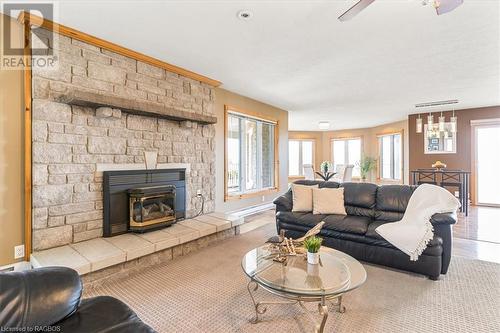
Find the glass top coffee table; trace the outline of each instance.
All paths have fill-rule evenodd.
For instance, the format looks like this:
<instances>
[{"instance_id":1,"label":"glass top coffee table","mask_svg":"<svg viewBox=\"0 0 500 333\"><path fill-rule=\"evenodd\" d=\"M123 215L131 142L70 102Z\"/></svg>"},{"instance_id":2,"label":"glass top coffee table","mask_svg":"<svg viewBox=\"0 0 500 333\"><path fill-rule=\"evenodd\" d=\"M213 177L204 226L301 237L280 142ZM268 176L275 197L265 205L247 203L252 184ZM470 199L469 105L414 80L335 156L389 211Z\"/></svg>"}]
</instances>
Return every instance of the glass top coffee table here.
<instances>
[{"instance_id":1,"label":"glass top coffee table","mask_svg":"<svg viewBox=\"0 0 500 333\"><path fill-rule=\"evenodd\" d=\"M315 332L323 332L328 316L327 302L331 302L339 312L343 313L346 309L342 304L342 295L362 285L366 279L366 272L364 268L357 260L342 252L325 247L320 249L320 264L316 265L308 264L305 255L289 256L284 264L274 260L268 244L249 251L242 260L242 269L250 279L247 287L253 302L256 314L251 323L257 323L260 315L265 313L267 309L266 305L275 304L298 304L307 311L303 302L318 302L318 309L322 320L318 322L311 316L312 320L315 324ZM282 301L256 301L253 293L257 290L259 286L270 293L286 299Z\"/></svg>"}]
</instances>

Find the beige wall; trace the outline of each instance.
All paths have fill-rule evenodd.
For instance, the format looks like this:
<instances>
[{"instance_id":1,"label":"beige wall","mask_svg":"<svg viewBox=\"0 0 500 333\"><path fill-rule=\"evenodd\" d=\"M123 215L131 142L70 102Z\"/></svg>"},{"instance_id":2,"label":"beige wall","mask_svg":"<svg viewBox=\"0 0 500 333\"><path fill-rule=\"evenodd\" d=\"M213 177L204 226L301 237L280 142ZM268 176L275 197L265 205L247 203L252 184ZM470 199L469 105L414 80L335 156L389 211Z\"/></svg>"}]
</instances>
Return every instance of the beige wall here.
<instances>
[{"instance_id":1,"label":"beige wall","mask_svg":"<svg viewBox=\"0 0 500 333\"><path fill-rule=\"evenodd\" d=\"M216 91L215 111L217 119L216 130L216 211L232 211L265 203L270 202L280 193L287 190L288 164L288 112L243 96L233 93L224 89L218 88ZM225 202L224 196L224 108L225 105L236 107L247 111L278 120L279 126L279 145L278 149L279 169L279 192L273 193L263 196L259 196L241 199L236 199Z\"/></svg>"},{"instance_id":2,"label":"beige wall","mask_svg":"<svg viewBox=\"0 0 500 333\"><path fill-rule=\"evenodd\" d=\"M309 132L289 131L289 138L313 138L316 140L315 159L316 164L315 167L318 168L320 163L325 160L332 161L331 140L337 138L351 138L358 137L362 139L363 155L378 158L378 135L402 131L404 143L404 158L403 162L404 176L403 181L407 184L409 180L409 167L408 122L407 120L391 123L371 128L354 129L334 131L314 132ZM377 178L377 171L373 171L369 180L375 182L380 182Z\"/></svg>"},{"instance_id":3,"label":"beige wall","mask_svg":"<svg viewBox=\"0 0 500 333\"><path fill-rule=\"evenodd\" d=\"M23 78L23 72L18 70L0 70L0 103L1 107L0 114L0 266L13 263L20 260L14 260L14 246L24 244L24 232L23 217L24 213L23 200L23 143ZM22 30L15 20L12 19L13 35L22 40ZM10 19L0 13L0 26L3 26L3 19Z\"/></svg>"}]
</instances>

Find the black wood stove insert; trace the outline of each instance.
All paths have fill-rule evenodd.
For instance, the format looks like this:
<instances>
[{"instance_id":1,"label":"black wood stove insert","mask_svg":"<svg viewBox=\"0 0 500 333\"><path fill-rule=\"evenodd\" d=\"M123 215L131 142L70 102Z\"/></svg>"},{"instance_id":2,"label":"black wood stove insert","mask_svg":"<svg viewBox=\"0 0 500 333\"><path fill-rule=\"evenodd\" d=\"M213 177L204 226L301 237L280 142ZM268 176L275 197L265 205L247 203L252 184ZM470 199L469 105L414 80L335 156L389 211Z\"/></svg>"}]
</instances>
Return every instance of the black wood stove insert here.
<instances>
[{"instance_id":1,"label":"black wood stove insert","mask_svg":"<svg viewBox=\"0 0 500 333\"><path fill-rule=\"evenodd\" d=\"M185 169L158 169L152 170L106 171L103 174L104 216L103 237L109 237L128 232L143 232L159 229L168 226L185 217Z\"/></svg>"}]
</instances>

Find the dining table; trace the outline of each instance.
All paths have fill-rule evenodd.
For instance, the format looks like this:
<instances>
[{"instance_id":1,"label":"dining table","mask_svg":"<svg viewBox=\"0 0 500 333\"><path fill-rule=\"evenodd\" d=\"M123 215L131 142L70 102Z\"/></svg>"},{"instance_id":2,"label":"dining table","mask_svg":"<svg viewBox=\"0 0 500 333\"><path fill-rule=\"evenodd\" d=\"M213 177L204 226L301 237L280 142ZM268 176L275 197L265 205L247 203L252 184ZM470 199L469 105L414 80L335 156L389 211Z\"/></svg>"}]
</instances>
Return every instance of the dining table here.
<instances>
[{"instance_id":1,"label":"dining table","mask_svg":"<svg viewBox=\"0 0 500 333\"><path fill-rule=\"evenodd\" d=\"M411 173L412 185L418 185L426 183L432 184L446 188L450 188L457 187L459 192L459 199L461 203L460 212L464 212L467 217L469 212L470 184L470 172L471 171L441 168L440 169L434 168L412 170Z\"/></svg>"}]
</instances>

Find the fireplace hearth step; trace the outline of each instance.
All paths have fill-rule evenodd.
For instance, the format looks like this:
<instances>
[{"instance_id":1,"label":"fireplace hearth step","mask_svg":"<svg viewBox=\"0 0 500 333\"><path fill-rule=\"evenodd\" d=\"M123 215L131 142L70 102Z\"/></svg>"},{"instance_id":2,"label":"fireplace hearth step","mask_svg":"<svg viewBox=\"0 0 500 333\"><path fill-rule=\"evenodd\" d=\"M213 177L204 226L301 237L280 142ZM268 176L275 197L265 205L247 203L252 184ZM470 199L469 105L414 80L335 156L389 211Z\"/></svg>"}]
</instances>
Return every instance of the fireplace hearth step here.
<instances>
[{"instance_id":1,"label":"fireplace hearth step","mask_svg":"<svg viewBox=\"0 0 500 333\"><path fill-rule=\"evenodd\" d=\"M222 231L228 229L232 227L232 225L231 221L221 219L206 215L203 215L196 217L195 220L205 223L212 224L210 225L216 226L217 230L218 231Z\"/></svg>"},{"instance_id":2,"label":"fireplace hearth step","mask_svg":"<svg viewBox=\"0 0 500 333\"><path fill-rule=\"evenodd\" d=\"M210 213L206 215L208 216L224 220L230 221L232 225L232 227L242 225L244 222L244 218L240 216L232 214L225 213L219 212L213 212L215 213Z\"/></svg>"},{"instance_id":3,"label":"fireplace hearth step","mask_svg":"<svg viewBox=\"0 0 500 333\"><path fill-rule=\"evenodd\" d=\"M120 249L102 238L94 239L70 245L79 253L84 257L91 262L92 270L93 271L99 270L111 266L116 265L125 261L126 261L126 252Z\"/></svg>"},{"instance_id":4,"label":"fireplace hearth step","mask_svg":"<svg viewBox=\"0 0 500 333\"><path fill-rule=\"evenodd\" d=\"M217 232L217 227L213 225L206 223L201 222L194 219L188 219L190 220L186 220L178 222L179 225L183 226L197 230L200 234L201 237L203 237Z\"/></svg>"},{"instance_id":5,"label":"fireplace hearth step","mask_svg":"<svg viewBox=\"0 0 500 333\"><path fill-rule=\"evenodd\" d=\"M31 255L31 263L34 268L52 266L60 266L69 267L77 271L81 275L91 272L91 265L90 261L85 258L70 246L66 244L66 246L59 247L46 250Z\"/></svg>"},{"instance_id":6,"label":"fireplace hearth step","mask_svg":"<svg viewBox=\"0 0 500 333\"><path fill-rule=\"evenodd\" d=\"M120 249L126 253L126 262L155 252L155 246L150 242L133 234L127 234L120 235L104 239Z\"/></svg>"},{"instance_id":7,"label":"fireplace hearth step","mask_svg":"<svg viewBox=\"0 0 500 333\"><path fill-rule=\"evenodd\" d=\"M184 226L176 223L177 224L174 224L169 227L162 229L161 231L168 233L174 236L179 238L180 244L188 242L192 240L194 240L201 237L199 231L195 229Z\"/></svg>"},{"instance_id":8,"label":"fireplace hearth step","mask_svg":"<svg viewBox=\"0 0 500 333\"><path fill-rule=\"evenodd\" d=\"M31 263L34 268L52 266L61 266L73 268L81 275L96 271L179 245L231 228L237 227L243 223L243 218L223 213L212 213L206 215L202 215L193 219L186 219L164 229L141 234L129 233L107 238L100 238L72 244L33 253L31 257Z\"/></svg>"}]
</instances>

